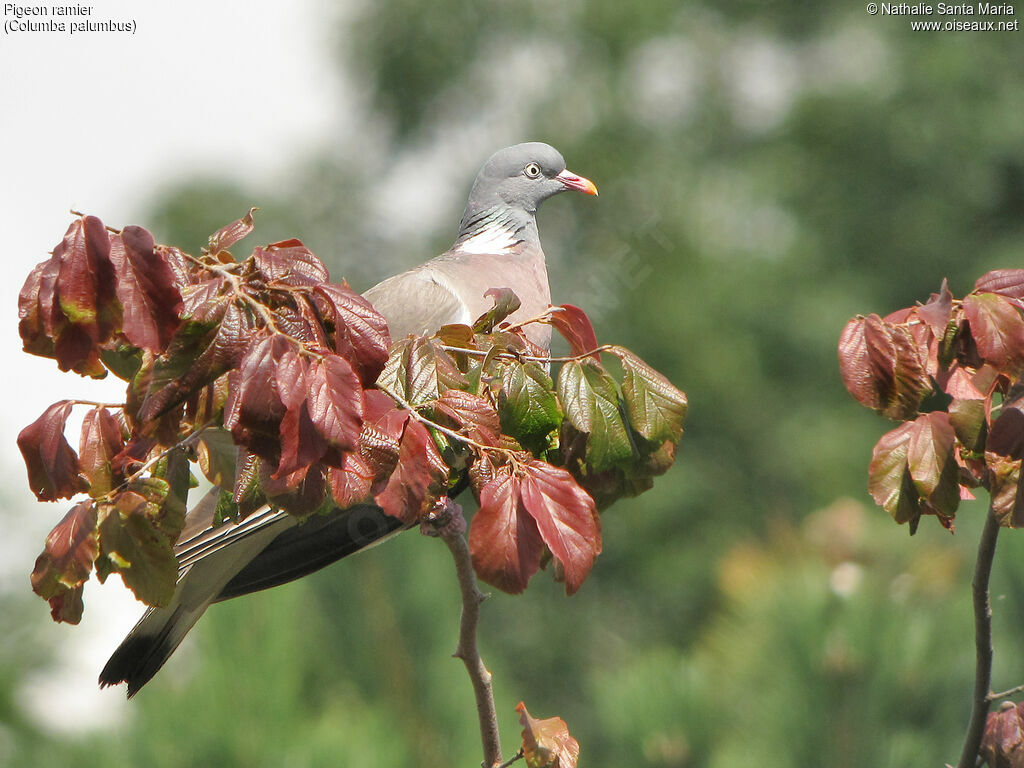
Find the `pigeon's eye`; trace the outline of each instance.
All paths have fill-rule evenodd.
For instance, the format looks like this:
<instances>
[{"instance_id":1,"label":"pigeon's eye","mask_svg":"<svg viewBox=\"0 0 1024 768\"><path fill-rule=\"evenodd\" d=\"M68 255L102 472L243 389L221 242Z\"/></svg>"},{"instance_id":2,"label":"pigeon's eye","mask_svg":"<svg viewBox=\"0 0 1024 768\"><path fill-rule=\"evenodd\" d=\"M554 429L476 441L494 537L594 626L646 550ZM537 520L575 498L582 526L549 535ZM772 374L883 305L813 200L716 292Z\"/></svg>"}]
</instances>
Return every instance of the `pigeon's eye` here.
<instances>
[{"instance_id":1,"label":"pigeon's eye","mask_svg":"<svg viewBox=\"0 0 1024 768\"><path fill-rule=\"evenodd\" d=\"M532 162L527 164L524 170L526 176L533 179L538 178L541 174L541 168L536 162Z\"/></svg>"}]
</instances>

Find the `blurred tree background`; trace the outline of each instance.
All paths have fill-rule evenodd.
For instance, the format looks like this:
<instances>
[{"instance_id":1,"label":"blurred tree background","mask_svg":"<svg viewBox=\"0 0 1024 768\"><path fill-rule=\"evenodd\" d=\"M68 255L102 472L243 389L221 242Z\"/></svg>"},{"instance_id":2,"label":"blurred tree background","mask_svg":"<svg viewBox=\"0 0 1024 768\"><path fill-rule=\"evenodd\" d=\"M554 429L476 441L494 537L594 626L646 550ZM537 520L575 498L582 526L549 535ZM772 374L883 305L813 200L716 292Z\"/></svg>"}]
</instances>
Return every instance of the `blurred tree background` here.
<instances>
[{"instance_id":1,"label":"blurred tree background","mask_svg":"<svg viewBox=\"0 0 1024 768\"><path fill-rule=\"evenodd\" d=\"M842 324L853 314L888 311L928 297L945 276L959 296L987 269L1024 265L1024 51L1017 33L911 33L905 18L867 16L860 4L584 0L495 2L383 0L337 16L337 65L358 93L358 107L328 154L313 156L272 188L205 179L153 192L148 225L160 240L196 250L211 232L256 204L259 243L297 235L358 290L448 248L475 171L492 150L522 140L544 140L561 149L571 169L598 183L599 200L559 197L539 217L556 301L578 303L595 318L599 339L632 347L689 394L691 410L677 466L649 493L604 515L605 551L585 587L572 600L542 575L523 597L496 595L484 605L482 652L495 676L506 754L513 754L519 733L513 706L523 698L536 716L561 715L579 740L586 766L921 766L955 760L966 725L973 665L969 580L983 506L965 505L954 537L926 518L913 540L870 503L865 487L870 448L888 426L849 399L838 376L835 347ZM472 693L461 665L452 660L459 605L450 556L441 544L411 534L297 583L215 608L196 630L193 653L183 653L131 704L131 720L116 732L62 740L35 730L8 695L0 703L0 759L27 766L471 766L481 759ZM1000 543L994 582L998 688L1023 682L1024 543L1011 534ZM25 630L6 643L0 663L6 691L46 658L39 630ZM287 119L287 105L268 105L268 119Z\"/></svg>"}]
</instances>

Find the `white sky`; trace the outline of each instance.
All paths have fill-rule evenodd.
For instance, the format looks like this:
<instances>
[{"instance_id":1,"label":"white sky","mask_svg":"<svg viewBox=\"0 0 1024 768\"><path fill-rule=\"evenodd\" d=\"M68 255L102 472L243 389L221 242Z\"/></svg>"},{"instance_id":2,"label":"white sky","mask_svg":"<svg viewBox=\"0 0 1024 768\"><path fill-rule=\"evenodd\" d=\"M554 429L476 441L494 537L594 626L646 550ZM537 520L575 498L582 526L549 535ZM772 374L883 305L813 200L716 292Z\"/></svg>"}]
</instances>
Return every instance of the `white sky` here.
<instances>
[{"instance_id":1,"label":"white sky","mask_svg":"<svg viewBox=\"0 0 1024 768\"><path fill-rule=\"evenodd\" d=\"M0 590L29 590L28 575L46 532L70 505L39 505L30 494L14 438L54 400L70 397L122 400L118 381L97 383L57 371L55 362L23 354L17 332L17 296L27 272L59 241L70 221L69 208L95 214L112 226L137 223L151 189L204 168L214 174L264 181L327 141L342 115L326 37L333 19L326 0L275 2L86 0L92 3L91 21L135 19L136 34L94 32L72 35L39 31L0 35L0 212L5 278L0 284L0 352L6 375L0 378L0 477L4 484L0 544ZM68 644L61 667L33 683L22 698L27 708L55 728L100 725L114 721L123 713L123 688L99 693L95 682L100 666L140 611L113 578L104 588L87 590L85 618L79 628L53 625L47 629ZM48 607L39 600L39 612L45 616Z\"/></svg>"}]
</instances>

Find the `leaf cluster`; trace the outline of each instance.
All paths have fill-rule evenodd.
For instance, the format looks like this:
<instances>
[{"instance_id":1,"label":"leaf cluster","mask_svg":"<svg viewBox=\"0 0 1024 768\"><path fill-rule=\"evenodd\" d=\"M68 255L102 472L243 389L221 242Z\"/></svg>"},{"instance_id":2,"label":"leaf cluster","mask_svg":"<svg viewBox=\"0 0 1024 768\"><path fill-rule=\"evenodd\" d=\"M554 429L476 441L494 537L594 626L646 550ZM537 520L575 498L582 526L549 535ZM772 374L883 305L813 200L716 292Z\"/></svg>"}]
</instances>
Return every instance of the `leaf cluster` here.
<instances>
[{"instance_id":1,"label":"leaf cluster","mask_svg":"<svg viewBox=\"0 0 1024 768\"><path fill-rule=\"evenodd\" d=\"M258 247L240 262L227 250L253 230L252 212L213 234L199 257L159 244L140 226L110 231L95 216L76 217L49 259L32 270L19 296L19 328L26 352L56 359L59 368L98 378L111 373L127 382L124 403L88 405L77 453L64 435L75 400L58 401L18 436L33 492L45 502L87 494L52 531L31 577L35 591L50 602L54 620L77 622L82 614L82 586L94 568L100 580L117 571L142 602L162 606L172 598L178 571L174 547L182 535L188 495L198 472L223 489L215 520L234 523L268 505L301 518L360 503L373 503L409 527L428 517L445 499L470 485L481 504L468 535L478 576L509 592L523 591L532 575L551 558L569 593L580 587L602 547L598 510L621 496L639 494L673 463L686 409L686 396L634 354L618 346L601 347L583 310L567 305L529 322L550 322L569 341L573 356L556 362L530 345L519 325L504 320L520 303L508 288L492 292L495 306L472 326L446 326L433 336L391 340L384 317L345 283L330 283L327 268L299 239ZM602 353L620 361L619 381L602 364Z\"/></svg>"},{"instance_id":2,"label":"leaf cluster","mask_svg":"<svg viewBox=\"0 0 1024 768\"><path fill-rule=\"evenodd\" d=\"M873 314L850 319L839 340L840 370L847 389L860 403L903 423L883 436L876 445L869 471L869 489L875 501L901 523L909 523L912 534L923 514L935 515L941 524L951 529L960 500L972 497L972 489L982 487L990 493L993 511L1003 526L1024 526L1019 500L1024 492L1021 473L1024 449L1024 269L1007 269L986 273L963 299L954 299L946 283L923 304L899 310L883 318Z\"/></svg>"}]
</instances>

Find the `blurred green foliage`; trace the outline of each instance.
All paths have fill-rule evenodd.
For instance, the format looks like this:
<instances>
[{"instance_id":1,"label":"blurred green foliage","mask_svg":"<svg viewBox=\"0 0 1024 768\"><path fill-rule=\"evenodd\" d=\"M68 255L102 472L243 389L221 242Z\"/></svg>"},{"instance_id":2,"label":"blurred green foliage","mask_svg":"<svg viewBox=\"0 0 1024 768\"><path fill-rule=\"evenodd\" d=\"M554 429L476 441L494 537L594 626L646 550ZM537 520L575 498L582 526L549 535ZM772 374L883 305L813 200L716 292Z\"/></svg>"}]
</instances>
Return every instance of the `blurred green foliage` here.
<instances>
[{"instance_id":1,"label":"blurred green foliage","mask_svg":"<svg viewBox=\"0 0 1024 768\"><path fill-rule=\"evenodd\" d=\"M1024 264L1024 51L1016 34L911 33L906 18L871 16L845 3L559 2L396 1L367 4L337 29L338 60L371 97L372 152L340 143L330 156L310 158L287 183L264 189L205 179L156 193L150 225L159 240L196 249L210 232L256 204L259 242L298 236L357 290L448 247L473 173L490 151L520 140L548 140L602 190L599 201L558 198L540 216L556 301L580 304L595 318L599 339L632 348L689 393L691 408L678 465L642 498L615 506L604 518L605 550L586 586L571 600L542 578L522 597L497 596L485 604L481 647L495 678L507 753L519 740L514 705L522 698L538 718L560 714L580 741L586 766L918 766L954 760L966 723L974 659L968 582L983 505L965 506L953 538L927 520L914 540L868 503L864 480L872 444L888 426L849 399L838 376L835 347L844 320L857 312L885 312L927 298L945 276L960 294L988 269ZM450 558L438 543L411 534L296 584L215 608L198 627L193 661L177 659L132 703L134 717L116 733L63 742L35 731L2 699L12 766L401 766L478 765L480 752L470 685L452 658L459 609ZM391 164L439 146L447 153L433 180L460 190L428 227L402 228L404 206L374 208ZM1009 533L1000 544L996 574L997 686L1024 681L1020 617L1024 611L1024 541ZM6 681L28 666L15 655L0 659Z\"/></svg>"}]
</instances>

